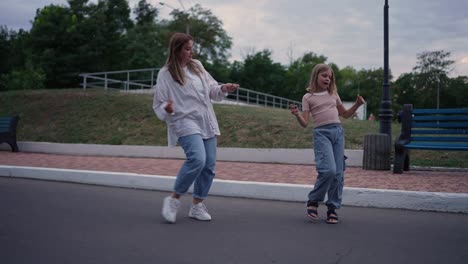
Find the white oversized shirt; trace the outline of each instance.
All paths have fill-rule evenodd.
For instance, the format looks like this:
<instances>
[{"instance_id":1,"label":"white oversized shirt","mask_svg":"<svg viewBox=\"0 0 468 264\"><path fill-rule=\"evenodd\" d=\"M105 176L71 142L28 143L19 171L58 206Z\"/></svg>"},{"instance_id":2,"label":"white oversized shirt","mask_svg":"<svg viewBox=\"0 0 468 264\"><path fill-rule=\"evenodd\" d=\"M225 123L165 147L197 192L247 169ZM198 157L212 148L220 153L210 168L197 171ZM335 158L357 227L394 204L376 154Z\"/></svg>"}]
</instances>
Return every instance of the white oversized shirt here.
<instances>
[{"instance_id":1,"label":"white oversized shirt","mask_svg":"<svg viewBox=\"0 0 468 264\"><path fill-rule=\"evenodd\" d=\"M219 128L211 101L220 101L227 95L221 91L221 87L204 68L199 61L194 60L200 67L203 70L200 76L190 72L185 67L185 84L181 85L174 81L166 66L161 69L158 74L153 103L153 109L159 119L167 123L168 131L168 146L175 146L179 137L196 134L200 134L204 139L213 137L220 134ZM174 112L171 115L164 110L169 100L173 101Z\"/></svg>"}]
</instances>

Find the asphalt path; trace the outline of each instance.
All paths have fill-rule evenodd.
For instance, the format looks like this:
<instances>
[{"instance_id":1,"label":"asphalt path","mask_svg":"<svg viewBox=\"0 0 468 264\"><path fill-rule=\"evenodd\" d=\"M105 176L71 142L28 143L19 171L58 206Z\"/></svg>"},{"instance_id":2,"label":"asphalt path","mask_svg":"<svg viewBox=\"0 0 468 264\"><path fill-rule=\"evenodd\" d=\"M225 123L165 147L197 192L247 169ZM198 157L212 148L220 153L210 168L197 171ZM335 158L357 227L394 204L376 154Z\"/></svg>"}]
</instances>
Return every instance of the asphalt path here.
<instances>
[{"instance_id":1,"label":"asphalt path","mask_svg":"<svg viewBox=\"0 0 468 264\"><path fill-rule=\"evenodd\" d=\"M108 187L90 185L0 177L0 264L34 263L59 264L110 263L114 264L167 263L369 263L468 263L468 214L459 214L388 209L345 207L339 210L341 222L335 226L324 223L325 207L320 208L320 221L313 223L305 217L305 205L299 203L209 196L207 205L213 218L212 222L201 222L187 217L191 197L183 197L176 225L165 223L160 214L164 192Z\"/></svg>"}]
</instances>

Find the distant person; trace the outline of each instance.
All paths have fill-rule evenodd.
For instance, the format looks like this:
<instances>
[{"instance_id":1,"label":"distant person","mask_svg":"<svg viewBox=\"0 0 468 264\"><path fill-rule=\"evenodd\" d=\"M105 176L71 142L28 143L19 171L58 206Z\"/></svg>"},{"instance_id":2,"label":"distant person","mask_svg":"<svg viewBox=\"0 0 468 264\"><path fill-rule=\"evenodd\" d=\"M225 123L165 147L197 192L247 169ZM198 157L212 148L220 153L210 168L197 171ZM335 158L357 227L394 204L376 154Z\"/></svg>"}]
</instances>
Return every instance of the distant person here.
<instances>
[{"instance_id":1,"label":"distant person","mask_svg":"<svg viewBox=\"0 0 468 264\"><path fill-rule=\"evenodd\" d=\"M404 111L400 110L397 115L397 119L398 123L401 123L402 121L403 112Z\"/></svg>"},{"instance_id":2,"label":"distant person","mask_svg":"<svg viewBox=\"0 0 468 264\"><path fill-rule=\"evenodd\" d=\"M375 121L375 116L371 113L368 118L368 121Z\"/></svg>"},{"instance_id":3,"label":"distant person","mask_svg":"<svg viewBox=\"0 0 468 264\"><path fill-rule=\"evenodd\" d=\"M218 125L211 100L220 101L230 92L235 91L240 85L230 83L219 85L204 68L201 62L192 58L194 42L192 36L181 33L176 33L170 38L168 59L158 74L153 103L153 108L158 118L167 123L169 131L175 135L186 156L186 160L180 170L175 181L174 189L171 195L165 198L163 202L162 215L169 223L175 223L180 202L179 198L188 191L189 187L194 183L193 203L188 214L189 217L204 221L208 221L212 219L203 201L207 198L215 173L217 138L220 134Z\"/></svg>"},{"instance_id":4,"label":"distant person","mask_svg":"<svg viewBox=\"0 0 468 264\"><path fill-rule=\"evenodd\" d=\"M314 124L313 137L316 168L318 175L312 191L308 193L307 210L307 215L314 220L318 220L318 211L319 203L324 201L326 193L329 199L325 203L328 209L326 223L331 224L335 224L339 222L336 210L340 208L342 203L342 195L344 180L345 161L344 148L344 131L339 116L346 118L350 118L365 101L362 96L358 96L353 106L348 109L345 108L337 92L335 76L331 67L325 64L318 64L313 68L307 89L307 93L303 96L302 103L302 114L300 114L297 105L290 105L291 113L296 116L297 120L302 127L307 127L309 122L309 116L312 116Z\"/></svg>"}]
</instances>

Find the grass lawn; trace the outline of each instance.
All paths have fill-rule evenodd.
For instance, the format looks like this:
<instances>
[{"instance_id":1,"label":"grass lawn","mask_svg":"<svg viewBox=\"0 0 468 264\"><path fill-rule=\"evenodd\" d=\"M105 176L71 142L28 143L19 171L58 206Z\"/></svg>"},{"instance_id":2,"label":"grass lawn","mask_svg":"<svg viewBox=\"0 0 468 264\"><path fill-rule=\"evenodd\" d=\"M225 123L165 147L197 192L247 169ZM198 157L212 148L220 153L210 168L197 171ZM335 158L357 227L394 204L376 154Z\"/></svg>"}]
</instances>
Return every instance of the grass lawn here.
<instances>
[{"instance_id":1,"label":"grass lawn","mask_svg":"<svg viewBox=\"0 0 468 264\"><path fill-rule=\"evenodd\" d=\"M0 116L9 116L17 113L21 117L18 128L18 141L34 141L45 142L124 145L144 145L167 146L166 124L158 120L152 109L152 96L141 94L126 94L115 92L106 92L89 89L85 91L81 89L62 89L58 90L16 91L0 92ZM262 148L313 148L312 127L302 129L288 110L259 107L214 104L221 132L218 142L219 147ZM418 151L412 151L411 160L411 165L451 167L468 167L468 152ZM342 119L346 134L345 141L346 149L363 149L364 136L368 133L377 133L379 129L379 122L348 119ZM395 122L392 126L392 133L393 139L399 135L400 125Z\"/></svg>"}]
</instances>

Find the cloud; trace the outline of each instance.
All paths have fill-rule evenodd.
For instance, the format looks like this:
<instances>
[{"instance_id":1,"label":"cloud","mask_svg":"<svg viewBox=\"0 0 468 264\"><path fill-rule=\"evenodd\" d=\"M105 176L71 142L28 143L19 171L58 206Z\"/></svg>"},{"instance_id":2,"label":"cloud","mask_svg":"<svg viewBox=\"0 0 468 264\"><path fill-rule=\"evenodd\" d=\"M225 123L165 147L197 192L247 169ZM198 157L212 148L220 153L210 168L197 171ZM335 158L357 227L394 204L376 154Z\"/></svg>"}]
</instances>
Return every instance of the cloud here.
<instances>
[{"instance_id":1,"label":"cloud","mask_svg":"<svg viewBox=\"0 0 468 264\"><path fill-rule=\"evenodd\" d=\"M298 58L308 51L329 57L327 61L336 63L339 67L352 66L358 69L371 69L383 67L383 9L384 1L362 0L342 0L338 1L318 0L237 0L164 0L162 1L176 8L181 8L180 1L187 9L197 3L210 10L224 23L225 29L233 41L232 59L240 60L249 52L267 49L271 50L273 60L287 65L292 58ZM444 50L452 53L452 60L456 61L454 74L468 76L468 65L462 60L467 57L468 29L468 18L465 14L468 9L468 1L454 0L389 0L389 43L390 67L395 77L405 72L410 72L416 64L416 55L424 51ZM52 3L66 4L66 0L1 0L0 5L0 25L6 25L11 29L30 28L30 21L34 18L36 9ZM161 10L161 15L167 15L171 11L159 5L160 0L147 0L154 6ZM132 8L137 4L138 0L130 0L128 5Z\"/></svg>"}]
</instances>

